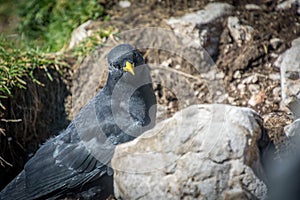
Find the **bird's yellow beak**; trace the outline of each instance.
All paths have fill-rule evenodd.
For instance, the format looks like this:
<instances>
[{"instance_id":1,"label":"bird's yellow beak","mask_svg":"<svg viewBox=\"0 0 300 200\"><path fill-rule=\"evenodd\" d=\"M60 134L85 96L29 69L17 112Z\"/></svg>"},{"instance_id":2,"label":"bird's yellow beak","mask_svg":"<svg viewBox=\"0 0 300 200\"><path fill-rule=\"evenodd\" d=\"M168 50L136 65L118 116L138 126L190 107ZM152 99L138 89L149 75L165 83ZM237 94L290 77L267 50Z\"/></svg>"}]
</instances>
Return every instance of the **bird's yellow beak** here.
<instances>
[{"instance_id":1,"label":"bird's yellow beak","mask_svg":"<svg viewBox=\"0 0 300 200\"><path fill-rule=\"evenodd\" d=\"M134 64L133 64L128 61L126 61L125 66L124 68L123 66L123 70L128 72L132 74L133 75L135 75L134 70Z\"/></svg>"}]
</instances>

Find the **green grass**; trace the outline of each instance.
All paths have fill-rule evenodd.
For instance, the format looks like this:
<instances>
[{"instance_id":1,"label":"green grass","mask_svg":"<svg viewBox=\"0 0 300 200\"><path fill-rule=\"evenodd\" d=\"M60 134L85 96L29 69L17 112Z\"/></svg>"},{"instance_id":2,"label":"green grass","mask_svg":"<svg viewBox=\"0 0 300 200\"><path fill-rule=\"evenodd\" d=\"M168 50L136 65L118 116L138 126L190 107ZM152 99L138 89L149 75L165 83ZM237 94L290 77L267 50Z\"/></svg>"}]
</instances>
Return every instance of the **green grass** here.
<instances>
[{"instance_id":1,"label":"green grass","mask_svg":"<svg viewBox=\"0 0 300 200\"><path fill-rule=\"evenodd\" d=\"M30 80L40 85L44 85L34 77L34 71L40 69L38 70L43 70L50 80L52 80L52 76L49 72L49 69L54 69L61 73L62 73L62 67L68 67L68 63L64 62L65 59L64 54L46 53L37 48L33 48L29 47L25 48L16 48L16 44L18 41L13 42L5 37L0 35L0 108L5 109L2 103L1 104L1 100L12 96L12 90L15 88L26 89L27 84L25 80ZM68 53L68 56L79 59L85 56L92 51L112 34L117 31L111 27L106 30L100 29L96 31L89 37L83 40Z\"/></svg>"},{"instance_id":2,"label":"green grass","mask_svg":"<svg viewBox=\"0 0 300 200\"><path fill-rule=\"evenodd\" d=\"M0 16L7 18L15 17L10 13L17 13L18 23L16 32L17 37L13 38L4 35L0 35L0 108L5 109L1 101L5 98L12 97L12 92L14 88L26 89L27 84L25 80L30 80L42 86L42 83L34 77L34 70L43 70L50 80L52 79L49 69L55 69L59 71L66 66L62 53L60 56L50 52L56 52L64 48L68 43L70 39L72 31L80 25L90 19L98 19L102 17L103 21L109 19L98 0L78 0L74 1L60 0L23 0L19 1L15 0L0 2ZM104 38L111 34L114 30L110 28L106 30L99 29L90 37L84 40L71 51L71 56L76 57L84 56L97 46L102 43ZM12 34L11 30L8 34Z\"/></svg>"},{"instance_id":3,"label":"green grass","mask_svg":"<svg viewBox=\"0 0 300 200\"><path fill-rule=\"evenodd\" d=\"M0 108L5 109L2 103L1 104L1 99L12 97L12 89L17 88L26 89L27 84L25 80L31 80L37 84L42 85L42 83L34 77L34 71L38 69L42 69L47 75L50 80L52 80L51 74L49 72L49 68L57 69L55 70L60 71L61 67L66 65L61 59L61 58L52 54L46 54L39 50L38 49L28 48L24 50L16 48L14 43L2 36L0 36Z\"/></svg>"},{"instance_id":4,"label":"green grass","mask_svg":"<svg viewBox=\"0 0 300 200\"><path fill-rule=\"evenodd\" d=\"M20 22L19 30L27 39L31 41L35 41L34 44L38 44L44 51L57 51L64 47L64 46L69 39L73 30L83 23L90 19L97 19L105 16L104 9L97 0L88 0L90 1L82 0L71 1L63 0L27 0L24 4L20 10Z\"/></svg>"}]
</instances>

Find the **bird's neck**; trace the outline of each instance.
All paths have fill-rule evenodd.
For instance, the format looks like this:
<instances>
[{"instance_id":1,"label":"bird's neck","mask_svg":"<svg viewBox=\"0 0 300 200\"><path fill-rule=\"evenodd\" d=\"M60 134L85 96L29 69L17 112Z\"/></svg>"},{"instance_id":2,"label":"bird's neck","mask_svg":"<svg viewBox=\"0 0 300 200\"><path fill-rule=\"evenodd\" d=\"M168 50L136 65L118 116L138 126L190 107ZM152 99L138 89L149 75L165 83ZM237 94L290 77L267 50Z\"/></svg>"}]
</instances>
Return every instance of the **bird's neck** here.
<instances>
[{"instance_id":1,"label":"bird's neck","mask_svg":"<svg viewBox=\"0 0 300 200\"><path fill-rule=\"evenodd\" d=\"M125 74L115 73L109 72L107 82L105 87L104 88L109 91L107 92L112 92L117 84L119 85L120 84L125 86L126 85L127 85L123 78L121 77Z\"/></svg>"},{"instance_id":2,"label":"bird's neck","mask_svg":"<svg viewBox=\"0 0 300 200\"><path fill-rule=\"evenodd\" d=\"M107 82L106 87L111 87L113 88L115 86L122 76L122 74L120 74L109 72L108 74L108 78Z\"/></svg>"}]
</instances>

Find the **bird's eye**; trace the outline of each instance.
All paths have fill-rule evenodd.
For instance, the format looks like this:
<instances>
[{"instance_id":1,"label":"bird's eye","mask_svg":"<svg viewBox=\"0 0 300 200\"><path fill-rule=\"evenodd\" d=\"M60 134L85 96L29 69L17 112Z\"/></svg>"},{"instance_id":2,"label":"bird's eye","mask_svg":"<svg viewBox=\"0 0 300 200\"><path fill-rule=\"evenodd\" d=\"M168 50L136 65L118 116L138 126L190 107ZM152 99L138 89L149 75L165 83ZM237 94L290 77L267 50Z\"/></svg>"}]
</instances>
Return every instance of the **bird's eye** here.
<instances>
[{"instance_id":1,"label":"bird's eye","mask_svg":"<svg viewBox=\"0 0 300 200\"><path fill-rule=\"evenodd\" d=\"M127 60L123 60L122 67L126 67L126 64Z\"/></svg>"},{"instance_id":2,"label":"bird's eye","mask_svg":"<svg viewBox=\"0 0 300 200\"><path fill-rule=\"evenodd\" d=\"M121 69L122 69L122 67L120 63L114 63L112 64L114 68Z\"/></svg>"},{"instance_id":3,"label":"bird's eye","mask_svg":"<svg viewBox=\"0 0 300 200\"><path fill-rule=\"evenodd\" d=\"M126 63L128 62L133 65L134 65L134 63L131 59L129 60L124 60L122 66L122 67L126 67Z\"/></svg>"}]
</instances>

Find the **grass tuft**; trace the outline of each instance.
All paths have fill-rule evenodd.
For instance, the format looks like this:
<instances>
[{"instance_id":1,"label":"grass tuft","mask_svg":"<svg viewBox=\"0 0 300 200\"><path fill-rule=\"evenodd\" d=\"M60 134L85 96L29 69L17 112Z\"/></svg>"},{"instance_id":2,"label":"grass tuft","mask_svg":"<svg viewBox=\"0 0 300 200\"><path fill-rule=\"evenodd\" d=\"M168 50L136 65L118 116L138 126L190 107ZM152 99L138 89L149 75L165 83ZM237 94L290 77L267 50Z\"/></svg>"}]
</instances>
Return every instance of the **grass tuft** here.
<instances>
[{"instance_id":1,"label":"grass tuft","mask_svg":"<svg viewBox=\"0 0 300 200\"><path fill-rule=\"evenodd\" d=\"M25 80L30 80L39 85L43 85L41 81L37 80L34 75L34 71L38 69L44 71L48 78L52 81L53 79L49 71L50 68L59 71L63 76L61 69L67 65L64 61L63 54L60 55L49 52L56 52L66 46L73 30L86 21L92 19L97 19L103 16L103 20L107 20L109 15L105 15L104 9L98 0L91 0L87 1L83 0L72 1L60 0L26 0L20 2L19 7L16 12L15 7L10 7L9 1L5 3L6 7L12 9L11 12L0 9L0 16L12 17L10 13L18 13L18 33L19 37L13 40L0 34L0 108L5 109L1 101L6 98L12 97L12 89L17 88L26 89L27 84ZM90 52L96 46L102 43L104 38L111 34L113 29L96 31L92 36L86 39L78 45L72 51L72 57L83 56ZM14 2L17 0L11 0Z\"/></svg>"},{"instance_id":2,"label":"grass tuft","mask_svg":"<svg viewBox=\"0 0 300 200\"><path fill-rule=\"evenodd\" d=\"M0 107L4 109L1 99L7 98L12 96L12 89L15 88L26 89L26 84L25 77L40 85L44 85L34 77L34 71L37 69L42 69L47 75L50 80L52 80L51 74L48 72L48 68L60 69L62 67L66 66L66 65L61 58L52 54L47 54L38 49L28 48L24 50L15 47L14 43L9 40L3 36L0 36Z\"/></svg>"}]
</instances>

